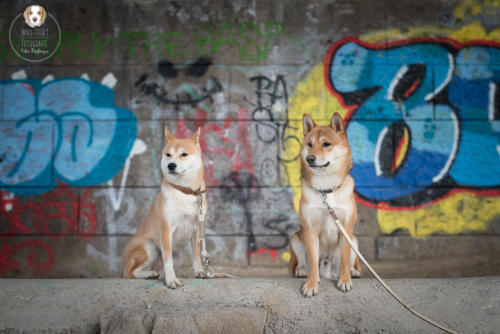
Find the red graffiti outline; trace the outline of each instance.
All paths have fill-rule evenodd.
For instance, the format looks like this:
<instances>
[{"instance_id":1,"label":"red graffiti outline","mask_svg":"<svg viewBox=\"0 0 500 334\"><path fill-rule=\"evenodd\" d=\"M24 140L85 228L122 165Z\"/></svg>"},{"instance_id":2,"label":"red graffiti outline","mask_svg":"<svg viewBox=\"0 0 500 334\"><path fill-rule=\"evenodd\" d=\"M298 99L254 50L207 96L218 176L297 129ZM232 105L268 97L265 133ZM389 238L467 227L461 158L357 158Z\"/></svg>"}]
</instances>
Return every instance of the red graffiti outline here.
<instances>
[{"instance_id":1,"label":"red graffiti outline","mask_svg":"<svg viewBox=\"0 0 500 334\"><path fill-rule=\"evenodd\" d=\"M490 46L500 48L500 43L486 40L472 40L465 43L461 43L453 39L445 37L423 37L406 39L379 44L366 42L354 37L349 37L338 40L331 46L324 61L323 74L325 83L329 90L347 112L344 118L344 126L347 126L353 113L360 105L346 105L341 95L336 92L330 81L328 73L335 52L345 43L355 43L365 48L376 50L386 49L416 43L439 43L451 46L457 50L467 47L474 46ZM411 211L427 207L435 204L458 193L470 193L485 197L493 197L500 196L500 189L485 189L456 187L450 190L447 194L428 202L414 206L391 206L387 201L381 201L377 203L373 203L355 195L357 201L362 204L373 208L394 211Z\"/></svg>"},{"instance_id":2,"label":"red graffiti outline","mask_svg":"<svg viewBox=\"0 0 500 334\"><path fill-rule=\"evenodd\" d=\"M97 222L95 214L95 205L90 202L90 189L83 190L80 197L80 202L78 194L73 193L67 185L60 184L59 187L49 192L38 197L41 201L39 204L34 202L21 203L17 198L9 199L7 203L12 204L12 213L6 210L6 202L4 199L6 191L2 190L0 210L0 216L5 217L7 221L11 223L10 229L6 232L0 233L0 236L9 236L23 234L43 234L55 238L59 238L70 234L74 231L83 238L89 235L94 234L97 230ZM48 231L48 224L55 219L61 219L67 223L65 228L62 232L56 233L52 233ZM33 231L22 223L21 216L26 210L31 210L33 213L32 217L33 221ZM78 225L78 217L79 209L89 221L90 226L88 231L81 231ZM68 204L72 209L68 212ZM66 199L62 202L60 198ZM22 233L15 233L19 231Z\"/></svg>"},{"instance_id":3,"label":"red graffiti outline","mask_svg":"<svg viewBox=\"0 0 500 334\"><path fill-rule=\"evenodd\" d=\"M40 196L41 202L37 203L33 202L21 203L18 198L8 198L5 190L0 190L0 217L5 217L7 221L11 223L9 230L0 234L3 239L11 239L19 235L41 234L55 239L69 235L76 230L76 235L82 239L87 239L97 231L97 221L95 211L95 206L90 200L90 189L83 190L79 196L70 190L69 186L61 184L55 189ZM40 262L35 260L36 252L34 251L28 255L28 265L37 274L43 274L51 269L54 259L54 254L51 244L38 240L27 240L10 245L4 242L0 249L0 276L11 270L20 269L22 264L14 260L15 254L23 248L31 247L44 250L48 256L47 260ZM47 230L50 222L58 219L65 221L67 225L62 232L52 233ZM33 231L22 223L21 216L27 210L32 211ZM89 224L88 231L82 231L78 225L79 215L86 218ZM7 211L6 204L12 204L12 210ZM57 200L64 197L63 201Z\"/></svg>"},{"instance_id":4,"label":"red graffiti outline","mask_svg":"<svg viewBox=\"0 0 500 334\"><path fill-rule=\"evenodd\" d=\"M44 261L37 261L35 258L37 254L33 250L28 256L28 265L34 270L36 274L42 274L50 270L53 264L54 258L52 247L47 243L37 240L29 240L20 242L12 246L6 243L2 244L0 251L0 276L9 271L22 268L22 266L19 262L14 260L15 254L22 249L32 247L45 250L47 254L47 259Z\"/></svg>"},{"instance_id":5,"label":"red graffiti outline","mask_svg":"<svg viewBox=\"0 0 500 334\"><path fill-rule=\"evenodd\" d=\"M278 257L278 253L276 249L268 248L259 248L258 250L252 251L249 250L248 253L249 256L256 254L268 254L270 258L271 258L276 262Z\"/></svg>"}]
</instances>

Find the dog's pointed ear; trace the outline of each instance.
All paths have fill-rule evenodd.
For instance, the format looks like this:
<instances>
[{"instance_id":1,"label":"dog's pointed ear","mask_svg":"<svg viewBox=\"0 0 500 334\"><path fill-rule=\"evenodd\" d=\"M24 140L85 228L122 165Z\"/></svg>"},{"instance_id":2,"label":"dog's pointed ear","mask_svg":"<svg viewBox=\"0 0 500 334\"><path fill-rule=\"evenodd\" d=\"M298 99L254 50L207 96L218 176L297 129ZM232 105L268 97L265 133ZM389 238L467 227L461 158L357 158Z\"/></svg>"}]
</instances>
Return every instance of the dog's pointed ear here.
<instances>
[{"instance_id":1,"label":"dog's pointed ear","mask_svg":"<svg viewBox=\"0 0 500 334\"><path fill-rule=\"evenodd\" d=\"M304 114L303 117L303 130L304 136L308 134L316 125L314 121L308 114Z\"/></svg>"},{"instance_id":2,"label":"dog's pointed ear","mask_svg":"<svg viewBox=\"0 0 500 334\"><path fill-rule=\"evenodd\" d=\"M344 128L343 121L339 113L337 112L336 111L332 117L330 125L337 133L341 133L344 132Z\"/></svg>"},{"instance_id":3,"label":"dog's pointed ear","mask_svg":"<svg viewBox=\"0 0 500 334\"><path fill-rule=\"evenodd\" d=\"M197 143L198 147L200 144L199 140L201 129L201 127L198 127L195 133L192 138L196 145Z\"/></svg>"},{"instance_id":4,"label":"dog's pointed ear","mask_svg":"<svg viewBox=\"0 0 500 334\"><path fill-rule=\"evenodd\" d=\"M167 142L175 138L170 132L166 126L165 128L165 139Z\"/></svg>"}]
</instances>

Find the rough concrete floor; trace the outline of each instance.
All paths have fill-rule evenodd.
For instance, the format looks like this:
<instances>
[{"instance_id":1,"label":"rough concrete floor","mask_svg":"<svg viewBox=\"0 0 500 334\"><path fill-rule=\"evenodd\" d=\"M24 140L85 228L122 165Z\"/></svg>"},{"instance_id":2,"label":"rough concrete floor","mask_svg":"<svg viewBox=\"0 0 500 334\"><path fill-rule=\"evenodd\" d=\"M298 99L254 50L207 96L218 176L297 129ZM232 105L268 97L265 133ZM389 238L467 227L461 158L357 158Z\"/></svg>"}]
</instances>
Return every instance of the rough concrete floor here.
<instances>
[{"instance_id":1,"label":"rough concrete floor","mask_svg":"<svg viewBox=\"0 0 500 334\"><path fill-rule=\"evenodd\" d=\"M354 281L354 291L343 293L336 289L333 281L322 279L319 296L307 299L301 296L299 290L304 280L289 278L269 279L245 278L241 279L218 279L210 280L184 279L184 287L174 290L167 289L160 281L150 280L99 279L0 279L0 333L221 333L428 333L439 332L409 313L393 299L377 282L371 279L359 279ZM419 311L460 333L498 333L500 326L500 276L475 278L419 279L389 279L388 283L402 298Z\"/></svg>"},{"instance_id":2,"label":"rough concrete floor","mask_svg":"<svg viewBox=\"0 0 500 334\"><path fill-rule=\"evenodd\" d=\"M422 259L392 260L384 260L382 261L370 260L370 263L380 276L386 278L434 278L457 277L498 276L500 276L500 254L482 254L484 255L465 256L445 258L445 257ZM214 268L221 272L226 272L241 277L278 278L289 278L287 268L282 266L249 266L243 267L234 266L230 267L222 267ZM192 269L189 267L176 269L176 272L182 277L193 277ZM373 277L362 265L362 277L367 278ZM161 267L157 267L158 271L162 272Z\"/></svg>"}]
</instances>

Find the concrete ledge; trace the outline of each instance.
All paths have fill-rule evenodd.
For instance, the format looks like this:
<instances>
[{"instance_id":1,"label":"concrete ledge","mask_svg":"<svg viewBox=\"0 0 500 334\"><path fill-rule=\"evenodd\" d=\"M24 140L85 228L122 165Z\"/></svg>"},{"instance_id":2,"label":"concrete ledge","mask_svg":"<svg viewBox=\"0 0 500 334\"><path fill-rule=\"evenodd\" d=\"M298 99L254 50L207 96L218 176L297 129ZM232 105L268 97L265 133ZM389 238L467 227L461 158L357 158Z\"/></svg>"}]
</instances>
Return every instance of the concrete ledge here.
<instances>
[{"instance_id":1,"label":"concrete ledge","mask_svg":"<svg viewBox=\"0 0 500 334\"><path fill-rule=\"evenodd\" d=\"M408 333L419 332L432 333L437 331L405 310L375 281L370 279L354 280L354 291L343 293L336 289L333 281L322 279L319 296L307 299L300 295L299 291L304 279L266 279L244 278L207 280L184 279L185 286L176 290L169 290L159 281L112 279L57 279L51 280L29 279L0 279L0 333L170 333L258 333L325 332L358 333L363 332ZM401 297L417 310L452 329L462 333L495 332L500 328L500 276L474 278L446 279L391 279L387 281Z\"/></svg>"}]
</instances>

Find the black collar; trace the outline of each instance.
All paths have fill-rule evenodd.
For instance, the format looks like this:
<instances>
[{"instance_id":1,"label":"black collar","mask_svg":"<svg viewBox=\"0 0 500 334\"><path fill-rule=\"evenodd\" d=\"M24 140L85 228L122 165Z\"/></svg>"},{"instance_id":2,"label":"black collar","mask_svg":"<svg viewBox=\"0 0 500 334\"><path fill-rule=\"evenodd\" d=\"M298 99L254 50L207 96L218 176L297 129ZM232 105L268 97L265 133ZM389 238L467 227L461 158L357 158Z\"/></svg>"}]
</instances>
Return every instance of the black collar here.
<instances>
[{"instance_id":1,"label":"black collar","mask_svg":"<svg viewBox=\"0 0 500 334\"><path fill-rule=\"evenodd\" d=\"M342 184L333 188L323 190L315 189L321 194L327 194L335 192L342 186Z\"/></svg>"}]
</instances>

